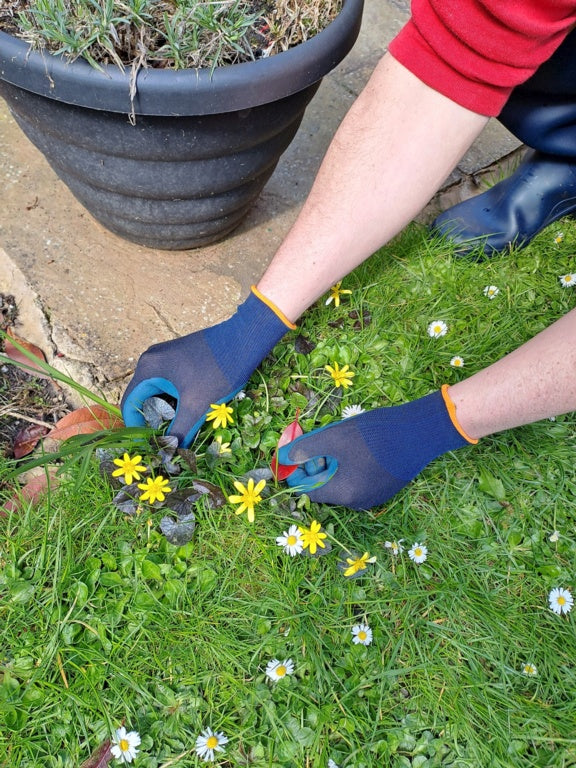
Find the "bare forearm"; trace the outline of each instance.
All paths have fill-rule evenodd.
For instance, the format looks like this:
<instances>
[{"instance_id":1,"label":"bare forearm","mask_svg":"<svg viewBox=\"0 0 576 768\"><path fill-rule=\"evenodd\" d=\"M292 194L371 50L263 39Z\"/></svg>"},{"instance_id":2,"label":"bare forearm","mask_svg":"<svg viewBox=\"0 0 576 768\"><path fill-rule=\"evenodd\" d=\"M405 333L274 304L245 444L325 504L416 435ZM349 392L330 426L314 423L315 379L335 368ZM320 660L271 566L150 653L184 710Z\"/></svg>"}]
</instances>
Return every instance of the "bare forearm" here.
<instances>
[{"instance_id":1,"label":"bare forearm","mask_svg":"<svg viewBox=\"0 0 576 768\"><path fill-rule=\"evenodd\" d=\"M456 407L457 418L462 427L471 437L478 438L500 431L576 410L576 308L528 342L497 362L462 382L450 387L449 392Z\"/></svg>"},{"instance_id":2,"label":"bare forearm","mask_svg":"<svg viewBox=\"0 0 576 768\"><path fill-rule=\"evenodd\" d=\"M404 228L431 198L484 126L486 118L461 107L424 84L387 54L342 123L331 144L309 196L298 218L258 285L260 290L294 320L326 290Z\"/></svg>"}]
</instances>

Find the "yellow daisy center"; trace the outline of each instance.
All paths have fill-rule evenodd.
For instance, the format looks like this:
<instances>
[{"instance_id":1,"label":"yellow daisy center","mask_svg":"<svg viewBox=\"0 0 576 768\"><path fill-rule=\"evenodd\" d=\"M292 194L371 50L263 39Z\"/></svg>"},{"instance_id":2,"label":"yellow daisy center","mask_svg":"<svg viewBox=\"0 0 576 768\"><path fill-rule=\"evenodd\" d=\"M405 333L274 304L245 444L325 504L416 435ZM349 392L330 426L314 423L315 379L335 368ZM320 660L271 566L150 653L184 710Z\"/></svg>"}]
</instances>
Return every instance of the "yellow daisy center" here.
<instances>
[{"instance_id":1,"label":"yellow daisy center","mask_svg":"<svg viewBox=\"0 0 576 768\"><path fill-rule=\"evenodd\" d=\"M364 630L360 630L357 635L358 637L361 641L365 641L367 638L367 634Z\"/></svg>"},{"instance_id":2,"label":"yellow daisy center","mask_svg":"<svg viewBox=\"0 0 576 768\"><path fill-rule=\"evenodd\" d=\"M278 677L282 677L286 675L287 670L285 665L279 665L276 670L276 673Z\"/></svg>"},{"instance_id":3,"label":"yellow daisy center","mask_svg":"<svg viewBox=\"0 0 576 768\"><path fill-rule=\"evenodd\" d=\"M119 747L121 751L125 752L129 750L130 749L130 745L128 740L126 739L121 739L119 743Z\"/></svg>"},{"instance_id":4,"label":"yellow daisy center","mask_svg":"<svg viewBox=\"0 0 576 768\"><path fill-rule=\"evenodd\" d=\"M289 535L287 539L287 542L289 546L294 546L297 542L297 537L293 535Z\"/></svg>"},{"instance_id":5,"label":"yellow daisy center","mask_svg":"<svg viewBox=\"0 0 576 768\"><path fill-rule=\"evenodd\" d=\"M416 557L420 557L422 554L422 549L420 548L416 548L414 551L414 553Z\"/></svg>"},{"instance_id":6,"label":"yellow daisy center","mask_svg":"<svg viewBox=\"0 0 576 768\"><path fill-rule=\"evenodd\" d=\"M217 747L218 745L218 740L216 736L213 735L207 738L206 745L209 749L213 749Z\"/></svg>"},{"instance_id":7,"label":"yellow daisy center","mask_svg":"<svg viewBox=\"0 0 576 768\"><path fill-rule=\"evenodd\" d=\"M557 601L558 605L562 606L565 605L566 601L566 599L564 596L560 595L559 597L558 595Z\"/></svg>"}]
</instances>

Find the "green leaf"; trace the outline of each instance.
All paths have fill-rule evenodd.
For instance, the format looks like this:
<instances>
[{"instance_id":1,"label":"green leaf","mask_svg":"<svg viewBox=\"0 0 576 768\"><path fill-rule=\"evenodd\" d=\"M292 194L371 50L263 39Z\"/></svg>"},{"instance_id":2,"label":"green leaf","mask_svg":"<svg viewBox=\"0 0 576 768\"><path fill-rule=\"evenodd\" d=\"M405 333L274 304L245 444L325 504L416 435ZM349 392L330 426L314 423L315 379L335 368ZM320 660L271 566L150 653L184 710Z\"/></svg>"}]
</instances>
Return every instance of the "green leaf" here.
<instances>
[{"instance_id":1,"label":"green leaf","mask_svg":"<svg viewBox=\"0 0 576 768\"><path fill-rule=\"evenodd\" d=\"M504 488L503 483L486 470L482 469L480 473L480 478L478 484L479 490L500 501L505 499L506 494Z\"/></svg>"},{"instance_id":2,"label":"green leaf","mask_svg":"<svg viewBox=\"0 0 576 768\"><path fill-rule=\"evenodd\" d=\"M141 565L142 574L145 579L150 580L162 581L162 575L160 567L155 563L148 559L144 559Z\"/></svg>"},{"instance_id":3,"label":"green leaf","mask_svg":"<svg viewBox=\"0 0 576 768\"><path fill-rule=\"evenodd\" d=\"M105 586L122 586L124 583L121 575L117 572L106 572L101 574L100 579L100 583Z\"/></svg>"},{"instance_id":4,"label":"green leaf","mask_svg":"<svg viewBox=\"0 0 576 768\"><path fill-rule=\"evenodd\" d=\"M9 588L12 601L19 603L26 603L33 599L35 591L35 588L33 584L27 581L19 580L12 583Z\"/></svg>"}]
</instances>

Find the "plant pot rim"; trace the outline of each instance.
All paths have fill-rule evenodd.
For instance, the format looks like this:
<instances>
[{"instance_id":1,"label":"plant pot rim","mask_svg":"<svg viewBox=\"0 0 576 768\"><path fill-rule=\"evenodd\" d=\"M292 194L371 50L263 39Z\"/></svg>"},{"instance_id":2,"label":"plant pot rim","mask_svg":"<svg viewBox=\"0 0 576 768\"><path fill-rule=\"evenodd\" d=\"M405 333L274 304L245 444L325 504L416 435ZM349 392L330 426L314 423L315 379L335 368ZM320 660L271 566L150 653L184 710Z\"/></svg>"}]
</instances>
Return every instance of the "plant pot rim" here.
<instances>
[{"instance_id":1,"label":"plant pot rim","mask_svg":"<svg viewBox=\"0 0 576 768\"><path fill-rule=\"evenodd\" d=\"M15 86L52 99L83 107L127 114L165 116L206 115L240 110L271 102L291 95L320 80L344 58L352 47L359 33L364 0L344 0L342 11L330 24L312 38L286 51L263 59L217 68L172 70L152 68L140 70L137 77L137 92L132 104L130 96L130 68L123 71L115 65L107 65L100 72L81 58L69 63L63 56L32 50L27 42L0 31L0 79Z\"/></svg>"}]
</instances>

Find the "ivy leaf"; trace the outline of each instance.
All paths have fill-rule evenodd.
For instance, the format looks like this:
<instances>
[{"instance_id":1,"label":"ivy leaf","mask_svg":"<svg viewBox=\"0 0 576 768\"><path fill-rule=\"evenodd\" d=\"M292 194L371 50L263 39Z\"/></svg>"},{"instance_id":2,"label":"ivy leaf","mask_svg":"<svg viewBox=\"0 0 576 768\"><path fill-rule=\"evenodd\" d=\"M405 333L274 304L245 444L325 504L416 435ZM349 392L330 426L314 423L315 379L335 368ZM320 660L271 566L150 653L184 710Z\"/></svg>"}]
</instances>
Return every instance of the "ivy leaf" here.
<instances>
[{"instance_id":1,"label":"ivy leaf","mask_svg":"<svg viewBox=\"0 0 576 768\"><path fill-rule=\"evenodd\" d=\"M143 402L142 409L142 413L144 418L148 425L155 429L159 429L163 423L172 421L175 416L175 410L165 399L158 397L150 397Z\"/></svg>"},{"instance_id":2,"label":"ivy leaf","mask_svg":"<svg viewBox=\"0 0 576 768\"><path fill-rule=\"evenodd\" d=\"M316 559L328 554L332 551L332 546L329 540L323 540L324 547L318 546L315 553L313 555L310 551L309 548L305 548L301 554L310 558Z\"/></svg>"},{"instance_id":3,"label":"ivy leaf","mask_svg":"<svg viewBox=\"0 0 576 768\"><path fill-rule=\"evenodd\" d=\"M180 516L175 520L170 517L166 516L161 520L160 525L161 530L169 543L178 546L182 546L186 544L192 539L195 528L195 516L192 511L186 515Z\"/></svg>"},{"instance_id":4,"label":"ivy leaf","mask_svg":"<svg viewBox=\"0 0 576 768\"><path fill-rule=\"evenodd\" d=\"M271 469L267 467L261 467L259 468L255 468L248 471L241 477L242 481L253 479L256 484L261 480L269 481L273 476Z\"/></svg>"},{"instance_id":5,"label":"ivy leaf","mask_svg":"<svg viewBox=\"0 0 576 768\"><path fill-rule=\"evenodd\" d=\"M159 456L162 464L167 473L171 475L178 475L181 471L181 466L173 461L172 460L175 455L178 448L178 438L172 435L165 435L157 438L157 444L159 448Z\"/></svg>"},{"instance_id":6,"label":"ivy leaf","mask_svg":"<svg viewBox=\"0 0 576 768\"><path fill-rule=\"evenodd\" d=\"M315 343L310 341L308 338L301 334L298 334L294 341L294 347L296 352L304 355L308 355L315 349L316 345Z\"/></svg>"},{"instance_id":7,"label":"ivy leaf","mask_svg":"<svg viewBox=\"0 0 576 768\"><path fill-rule=\"evenodd\" d=\"M113 505L121 512L129 516L133 516L137 514L139 503L137 497L140 493L137 483L134 483L128 486L124 486L113 498Z\"/></svg>"},{"instance_id":8,"label":"ivy leaf","mask_svg":"<svg viewBox=\"0 0 576 768\"><path fill-rule=\"evenodd\" d=\"M197 464L196 455L193 450L189 449L179 448L177 451L177 455L182 458L182 459L192 473L197 473Z\"/></svg>"},{"instance_id":9,"label":"ivy leaf","mask_svg":"<svg viewBox=\"0 0 576 768\"><path fill-rule=\"evenodd\" d=\"M192 484L193 489L202 495L208 495L209 499L209 506L212 508L218 508L224 506L226 503L226 499L223 493L219 487L205 480L195 480Z\"/></svg>"},{"instance_id":10,"label":"ivy leaf","mask_svg":"<svg viewBox=\"0 0 576 768\"><path fill-rule=\"evenodd\" d=\"M291 442L295 439L303 434L303 430L299 423L297 414L296 419L285 428L281 434L278 442L277 449L272 458L271 467L270 467L272 474L276 481L280 481L284 480L289 476L297 469L297 465L281 465L278 461L277 456L277 452L281 447Z\"/></svg>"},{"instance_id":11,"label":"ivy leaf","mask_svg":"<svg viewBox=\"0 0 576 768\"><path fill-rule=\"evenodd\" d=\"M363 310L361 314L359 310L353 310L348 313L349 318L355 321L353 324L353 329L357 331L362 330L370 325L372 321L372 317L369 310Z\"/></svg>"}]
</instances>

